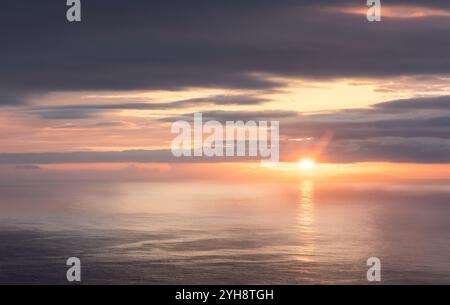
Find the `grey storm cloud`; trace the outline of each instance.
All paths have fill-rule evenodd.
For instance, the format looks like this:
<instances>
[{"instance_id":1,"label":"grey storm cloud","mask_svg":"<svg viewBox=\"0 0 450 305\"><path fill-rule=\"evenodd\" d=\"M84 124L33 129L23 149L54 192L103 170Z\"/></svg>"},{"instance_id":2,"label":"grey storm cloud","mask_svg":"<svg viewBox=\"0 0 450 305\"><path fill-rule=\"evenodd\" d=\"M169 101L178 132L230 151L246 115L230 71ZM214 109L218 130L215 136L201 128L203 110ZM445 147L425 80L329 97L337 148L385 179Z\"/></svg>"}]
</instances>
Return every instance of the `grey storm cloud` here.
<instances>
[{"instance_id":1,"label":"grey storm cloud","mask_svg":"<svg viewBox=\"0 0 450 305\"><path fill-rule=\"evenodd\" d=\"M283 85L262 75L271 74L315 78L327 78L357 76L380 77L419 74L450 73L449 51L450 17L405 18L384 18L382 22L374 24L366 21L365 16L339 13L329 7L352 5L364 7L366 1L325 1L257 0L235 1L198 0L140 1L96 0L82 1L82 23L70 23L65 20L66 1L41 1L7 0L2 2L0 12L0 104L16 104L24 101L32 94L53 91L99 90L176 89L193 86L256 89L270 89ZM447 1L397 1L388 4L420 5L450 10Z\"/></svg>"}]
</instances>

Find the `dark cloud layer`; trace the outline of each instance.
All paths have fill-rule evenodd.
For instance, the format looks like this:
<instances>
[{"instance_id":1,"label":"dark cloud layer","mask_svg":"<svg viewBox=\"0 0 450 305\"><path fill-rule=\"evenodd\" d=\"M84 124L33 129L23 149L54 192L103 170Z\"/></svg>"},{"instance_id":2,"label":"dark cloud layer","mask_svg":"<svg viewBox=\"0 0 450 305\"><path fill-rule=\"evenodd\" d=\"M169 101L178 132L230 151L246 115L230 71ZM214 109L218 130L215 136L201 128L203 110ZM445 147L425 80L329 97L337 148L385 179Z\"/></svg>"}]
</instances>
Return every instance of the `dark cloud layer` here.
<instances>
[{"instance_id":1,"label":"dark cloud layer","mask_svg":"<svg viewBox=\"0 0 450 305\"><path fill-rule=\"evenodd\" d=\"M63 0L45 1L3 0L0 11L0 104L18 104L32 94L50 91L87 90L178 89L188 86L243 88L272 88L282 85L261 76L267 73L289 76L328 78L333 77L358 76L383 77L414 74L449 73L450 33L450 19L443 17L396 19L385 17L381 23L368 23L363 15L350 15L333 11L330 7L351 5L364 7L365 1L357 4L353 1L275 1L271 0L221 1L211 0L181 1L138 1L98 0L82 1L82 23L67 23L65 18L66 6ZM397 1L388 4L416 4L449 9L447 1Z\"/></svg>"},{"instance_id":2,"label":"dark cloud layer","mask_svg":"<svg viewBox=\"0 0 450 305\"><path fill-rule=\"evenodd\" d=\"M375 107L385 109L413 110L427 110L433 109L450 110L450 96L446 96L432 97L428 97L409 99L398 100L381 103L375 105Z\"/></svg>"},{"instance_id":3,"label":"dark cloud layer","mask_svg":"<svg viewBox=\"0 0 450 305\"><path fill-rule=\"evenodd\" d=\"M450 96L438 96L440 97L415 98L391 101L375 104L372 108L362 109L347 109L324 114L306 115L293 120L286 121L282 125L282 132L286 135L292 137L319 137L325 133L332 132L335 139L366 139L382 137L417 138L433 138L450 139Z\"/></svg>"}]
</instances>

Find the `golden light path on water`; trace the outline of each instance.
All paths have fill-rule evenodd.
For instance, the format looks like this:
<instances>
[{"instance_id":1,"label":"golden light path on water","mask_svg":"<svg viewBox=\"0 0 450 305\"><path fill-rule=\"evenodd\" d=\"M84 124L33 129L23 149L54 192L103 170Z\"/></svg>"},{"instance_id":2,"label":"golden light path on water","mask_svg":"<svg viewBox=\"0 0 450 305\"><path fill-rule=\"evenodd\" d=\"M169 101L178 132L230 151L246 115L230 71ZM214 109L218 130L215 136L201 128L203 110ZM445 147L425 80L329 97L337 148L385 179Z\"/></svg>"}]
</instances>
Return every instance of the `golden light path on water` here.
<instances>
[{"instance_id":1,"label":"golden light path on water","mask_svg":"<svg viewBox=\"0 0 450 305\"><path fill-rule=\"evenodd\" d=\"M298 204L297 215L297 227L298 233L302 236L302 240L304 241L298 250L298 254L297 259L303 261L313 261L315 249L314 237L315 233L314 224L314 182L311 180L303 180L300 184L300 196Z\"/></svg>"}]
</instances>

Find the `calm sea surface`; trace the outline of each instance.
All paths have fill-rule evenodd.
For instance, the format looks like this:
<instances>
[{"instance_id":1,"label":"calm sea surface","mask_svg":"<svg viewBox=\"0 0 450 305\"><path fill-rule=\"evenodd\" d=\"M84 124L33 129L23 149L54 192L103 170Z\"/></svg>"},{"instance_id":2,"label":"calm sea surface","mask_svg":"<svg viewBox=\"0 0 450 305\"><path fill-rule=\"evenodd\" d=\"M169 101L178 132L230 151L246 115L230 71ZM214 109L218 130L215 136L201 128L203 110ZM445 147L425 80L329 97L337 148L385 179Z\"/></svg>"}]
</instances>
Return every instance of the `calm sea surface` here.
<instances>
[{"instance_id":1,"label":"calm sea surface","mask_svg":"<svg viewBox=\"0 0 450 305\"><path fill-rule=\"evenodd\" d=\"M382 283L435 283L450 284L450 189L447 183L361 184L357 185L335 184L322 184L308 179L290 185L181 183L146 183L16 182L0 186L0 284L66 284L66 261L68 257L79 257L82 262L82 280L84 284L366 284L367 257L379 257L382 264Z\"/></svg>"}]
</instances>

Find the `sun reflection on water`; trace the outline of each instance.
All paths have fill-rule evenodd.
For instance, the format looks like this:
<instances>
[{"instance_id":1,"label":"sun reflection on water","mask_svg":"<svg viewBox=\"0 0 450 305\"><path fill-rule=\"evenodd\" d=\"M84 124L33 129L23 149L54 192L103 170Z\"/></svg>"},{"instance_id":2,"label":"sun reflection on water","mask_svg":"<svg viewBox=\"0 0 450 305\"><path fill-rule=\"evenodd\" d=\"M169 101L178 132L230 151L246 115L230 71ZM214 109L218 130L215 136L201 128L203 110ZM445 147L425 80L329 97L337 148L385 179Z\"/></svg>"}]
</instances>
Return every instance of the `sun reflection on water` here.
<instances>
[{"instance_id":1,"label":"sun reflection on water","mask_svg":"<svg viewBox=\"0 0 450 305\"><path fill-rule=\"evenodd\" d=\"M310 233L313 231L314 215L313 211L314 197L314 182L311 180L305 180L301 182L300 189L300 199L298 213L298 222L301 229L303 233Z\"/></svg>"},{"instance_id":2,"label":"sun reflection on water","mask_svg":"<svg viewBox=\"0 0 450 305\"><path fill-rule=\"evenodd\" d=\"M307 261L314 261L315 249L315 242L314 238L315 234L314 223L314 182L311 180L303 180L300 185L300 199L297 205L297 227L298 233L301 237L302 243L298 250L297 257L298 260Z\"/></svg>"}]
</instances>

